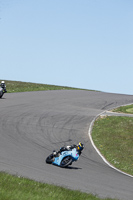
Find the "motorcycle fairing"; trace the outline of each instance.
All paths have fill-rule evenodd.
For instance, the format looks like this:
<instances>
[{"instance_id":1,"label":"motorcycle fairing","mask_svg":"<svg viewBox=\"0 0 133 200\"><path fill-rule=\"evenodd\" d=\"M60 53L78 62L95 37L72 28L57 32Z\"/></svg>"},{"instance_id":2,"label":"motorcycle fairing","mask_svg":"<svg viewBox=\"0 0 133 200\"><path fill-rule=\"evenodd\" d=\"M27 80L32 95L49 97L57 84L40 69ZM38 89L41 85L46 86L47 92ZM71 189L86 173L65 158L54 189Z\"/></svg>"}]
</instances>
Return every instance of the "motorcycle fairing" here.
<instances>
[{"instance_id":1,"label":"motorcycle fairing","mask_svg":"<svg viewBox=\"0 0 133 200\"><path fill-rule=\"evenodd\" d=\"M77 153L76 149L73 149L69 151L65 151L61 152L60 156L59 157L55 157L53 163L55 165L56 165L60 166L60 164L63 158L65 158L67 156L71 156L73 160L74 161L78 160L79 156L78 151Z\"/></svg>"}]
</instances>

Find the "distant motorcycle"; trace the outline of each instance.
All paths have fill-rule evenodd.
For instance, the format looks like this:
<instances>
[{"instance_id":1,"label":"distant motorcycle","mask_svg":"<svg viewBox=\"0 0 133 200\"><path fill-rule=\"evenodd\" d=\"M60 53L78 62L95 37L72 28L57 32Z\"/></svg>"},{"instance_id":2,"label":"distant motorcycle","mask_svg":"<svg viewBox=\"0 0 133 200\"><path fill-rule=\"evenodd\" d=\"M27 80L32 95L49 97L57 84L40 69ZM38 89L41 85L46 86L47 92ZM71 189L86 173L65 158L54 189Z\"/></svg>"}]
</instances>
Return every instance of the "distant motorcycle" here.
<instances>
[{"instance_id":1,"label":"distant motorcycle","mask_svg":"<svg viewBox=\"0 0 133 200\"><path fill-rule=\"evenodd\" d=\"M78 160L80 155L78 151L77 152L76 148L73 149L68 151L63 151L55 156L52 154L49 155L46 159L46 163L56 165L61 167L64 168L72 164L73 162Z\"/></svg>"},{"instance_id":2,"label":"distant motorcycle","mask_svg":"<svg viewBox=\"0 0 133 200\"><path fill-rule=\"evenodd\" d=\"M0 90L0 97L1 99L3 95L5 95L3 94L7 92L6 89L5 81L1 81L0 87L1 85Z\"/></svg>"}]
</instances>

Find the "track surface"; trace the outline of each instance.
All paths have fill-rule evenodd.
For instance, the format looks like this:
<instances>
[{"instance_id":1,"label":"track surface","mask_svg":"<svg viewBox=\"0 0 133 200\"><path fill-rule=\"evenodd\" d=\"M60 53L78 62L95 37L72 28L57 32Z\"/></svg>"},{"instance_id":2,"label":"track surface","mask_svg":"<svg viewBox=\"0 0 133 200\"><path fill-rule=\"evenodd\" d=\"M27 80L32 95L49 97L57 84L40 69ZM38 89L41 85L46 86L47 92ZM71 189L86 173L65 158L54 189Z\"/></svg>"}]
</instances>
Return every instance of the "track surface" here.
<instances>
[{"instance_id":1,"label":"track surface","mask_svg":"<svg viewBox=\"0 0 133 200\"><path fill-rule=\"evenodd\" d=\"M133 200L133 178L124 175L118 172L106 165L96 152L92 146L89 139L88 134L89 125L96 115L107 109L130 103L133 103L133 96L89 91L63 90L65 91L48 91L5 94L2 100L0 98L0 169L11 173L31 178L36 180L63 186L73 189L78 189L82 191L95 194L101 197L110 197L125 200ZM78 162L73 163L71 167L64 169L51 165L45 164L45 159L54 149L58 149L62 146L77 143L80 141L85 144L85 148Z\"/></svg>"}]
</instances>

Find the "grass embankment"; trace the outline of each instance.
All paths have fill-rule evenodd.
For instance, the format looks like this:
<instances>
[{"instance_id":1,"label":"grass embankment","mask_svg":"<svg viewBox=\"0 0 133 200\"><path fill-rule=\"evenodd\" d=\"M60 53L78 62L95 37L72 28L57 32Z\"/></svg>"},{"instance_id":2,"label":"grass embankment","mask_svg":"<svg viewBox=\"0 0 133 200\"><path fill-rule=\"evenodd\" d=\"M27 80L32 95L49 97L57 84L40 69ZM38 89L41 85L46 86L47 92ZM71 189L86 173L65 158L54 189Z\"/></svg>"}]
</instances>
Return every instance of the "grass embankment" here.
<instances>
[{"instance_id":1,"label":"grass embankment","mask_svg":"<svg viewBox=\"0 0 133 200\"><path fill-rule=\"evenodd\" d=\"M0 200L45 200L69 200L67 199L74 200L78 200L76 199L85 200L99 200L101 199L97 197L90 194L82 193L83 192L69 190L62 187L58 187L53 185L50 185L38 182L33 181L22 177L13 176L1 172L0 175ZM109 198L107 198L103 200L112 200Z\"/></svg>"},{"instance_id":2,"label":"grass embankment","mask_svg":"<svg viewBox=\"0 0 133 200\"><path fill-rule=\"evenodd\" d=\"M26 82L10 81L6 80L5 82L6 84L7 92L10 93L21 92L36 91L51 90L70 90L75 89L73 90L78 90L78 88L66 87L53 85L41 84ZM0 81L1 83L1 79Z\"/></svg>"},{"instance_id":3,"label":"grass embankment","mask_svg":"<svg viewBox=\"0 0 133 200\"><path fill-rule=\"evenodd\" d=\"M131 117L106 116L104 117L100 117L95 121L94 126L92 132L92 137L95 144L105 158L112 164L117 168L129 174L133 175L133 118Z\"/></svg>"},{"instance_id":4,"label":"grass embankment","mask_svg":"<svg viewBox=\"0 0 133 200\"><path fill-rule=\"evenodd\" d=\"M122 106L111 111L116 112L124 113L133 114L133 103L132 105Z\"/></svg>"}]
</instances>

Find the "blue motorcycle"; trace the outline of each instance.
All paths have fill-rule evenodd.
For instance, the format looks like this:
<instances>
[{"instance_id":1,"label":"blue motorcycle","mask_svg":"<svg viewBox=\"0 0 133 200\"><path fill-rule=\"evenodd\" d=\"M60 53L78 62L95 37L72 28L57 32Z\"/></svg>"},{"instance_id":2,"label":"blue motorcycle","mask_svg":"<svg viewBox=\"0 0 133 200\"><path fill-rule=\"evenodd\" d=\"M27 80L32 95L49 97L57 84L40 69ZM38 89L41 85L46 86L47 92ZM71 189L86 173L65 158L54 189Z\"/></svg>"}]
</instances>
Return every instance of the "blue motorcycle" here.
<instances>
[{"instance_id":1,"label":"blue motorcycle","mask_svg":"<svg viewBox=\"0 0 133 200\"><path fill-rule=\"evenodd\" d=\"M55 165L59 166L63 168L67 167L67 166L72 164L73 162L78 160L81 153L82 152L77 151L75 147L74 149L65 151L60 152L62 153L57 153L57 154L55 157L54 154L50 154L46 159L46 163Z\"/></svg>"}]
</instances>

